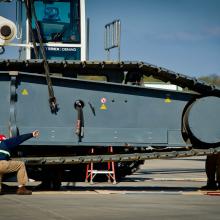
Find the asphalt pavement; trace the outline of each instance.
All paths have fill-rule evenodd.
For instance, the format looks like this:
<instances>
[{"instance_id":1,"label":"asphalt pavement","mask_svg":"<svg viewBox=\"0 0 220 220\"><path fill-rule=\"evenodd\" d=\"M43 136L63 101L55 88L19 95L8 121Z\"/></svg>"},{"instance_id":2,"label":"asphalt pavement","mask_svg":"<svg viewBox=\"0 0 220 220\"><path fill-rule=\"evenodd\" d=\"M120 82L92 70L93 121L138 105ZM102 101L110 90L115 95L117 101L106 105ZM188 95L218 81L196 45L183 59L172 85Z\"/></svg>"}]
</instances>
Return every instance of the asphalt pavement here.
<instances>
[{"instance_id":1,"label":"asphalt pavement","mask_svg":"<svg viewBox=\"0 0 220 220\"><path fill-rule=\"evenodd\" d=\"M220 206L220 191L212 192L203 192L198 189L207 182L204 168L205 158L188 158L186 159L158 160L146 161L139 171L126 178L121 182L114 185L110 183L95 183L91 185L88 183L63 183L61 191L36 191L30 196L20 196L13 194L8 194L0 196L0 220L26 220L30 219L34 220L45 219L49 220L56 219L64 220L79 219L89 219L93 220L108 219L157 219L161 218L166 219L207 219L219 219L220 213L219 204ZM31 188L39 183L35 182L28 185Z\"/></svg>"}]
</instances>

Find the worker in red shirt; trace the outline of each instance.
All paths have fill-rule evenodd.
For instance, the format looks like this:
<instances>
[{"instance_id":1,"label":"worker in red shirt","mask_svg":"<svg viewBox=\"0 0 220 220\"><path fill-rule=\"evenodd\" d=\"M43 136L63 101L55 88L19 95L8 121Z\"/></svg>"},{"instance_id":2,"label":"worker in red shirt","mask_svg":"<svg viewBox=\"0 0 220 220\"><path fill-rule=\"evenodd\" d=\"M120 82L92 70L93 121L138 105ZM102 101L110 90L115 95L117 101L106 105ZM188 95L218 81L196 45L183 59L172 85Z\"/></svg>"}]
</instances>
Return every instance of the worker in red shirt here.
<instances>
[{"instance_id":1,"label":"worker in red shirt","mask_svg":"<svg viewBox=\"0 0 220 220\"><path fill-rule=\"evenodd\" d=\"M1 179L3 175L8 173L17 172L17 177L18 185L17 194L20 195L31 195L32 193L31 191L26 189L25 186L28 182L28 178L25 165L24 162L20 161L10 160L11 154L11 152L17 148L20 144L29 139L33 137L37 138L40 134L38 130L36 130L31 133L21 135L11 138L7 139L5 135L0 135L0 182L1 184Z\"/></svg>"}]
</instances>

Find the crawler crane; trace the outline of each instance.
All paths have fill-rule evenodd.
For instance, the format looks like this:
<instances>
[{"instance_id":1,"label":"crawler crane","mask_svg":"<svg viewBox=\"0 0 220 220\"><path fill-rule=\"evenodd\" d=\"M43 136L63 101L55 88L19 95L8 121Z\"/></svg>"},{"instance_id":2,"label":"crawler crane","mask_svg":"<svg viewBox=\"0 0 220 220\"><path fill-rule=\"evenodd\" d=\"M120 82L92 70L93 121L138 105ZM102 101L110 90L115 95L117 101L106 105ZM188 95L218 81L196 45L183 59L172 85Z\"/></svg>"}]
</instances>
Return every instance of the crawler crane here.
<instances>
[{"instance_id":1,"label":"crawler crane","mask_svg":"<svg viewBox=\"0 0 220 220\"><path fill-rule=\"evenodd\" d=\"M87 61L87 49L85 9L85 0L17 0L17 20L16 24L6 18L0 17L0 40L1 52L8 46L14 46L12 41L17 34L19 50L19 59L9 60L0 59L0 132L12 137L38 128L41 132L41 137L36 140L32 139L24 143L13 157L25 161L28 169L29 176L37 180L44 180L49 178L53 188L59 188L62 180L69 181L84 180L86 164L91 162L98 163L110 161L115 161L116 174L118 179L135 171L143 161L149 159L183 157L216 153L220 152L220 122L219 118L220 106L220 89L185 75L157 66L143 62L133 62ZM141 87L141 78L151 76L164 82L169 82L188 90L176 91ZM107 81L93 81L82 79L82 76L103 76ZM110 155L106 150L110 145L115 150ZM94 154L89 153L92 147L94 150Z\"/></svg>"}]
</instances>

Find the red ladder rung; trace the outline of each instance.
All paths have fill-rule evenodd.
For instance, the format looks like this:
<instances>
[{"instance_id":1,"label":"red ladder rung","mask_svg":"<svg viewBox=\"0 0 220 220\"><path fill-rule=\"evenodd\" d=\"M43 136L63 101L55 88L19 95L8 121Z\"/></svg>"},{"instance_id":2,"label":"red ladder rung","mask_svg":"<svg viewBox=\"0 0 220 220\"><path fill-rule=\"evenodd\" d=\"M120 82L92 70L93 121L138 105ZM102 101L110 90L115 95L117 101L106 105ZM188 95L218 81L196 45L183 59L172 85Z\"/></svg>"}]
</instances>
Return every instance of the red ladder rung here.
<instances>
[{"instance_id":1,"label":"red ladder rung","mask_svg":"<svg viewBox=\"0 0 220 220\"><path fill-rule=\"evenodd\" d=\"M108 170L94 170L93 162L90 162L86 167L86 177L85 182L88 182L89 178L90 180L90 184L93 184L93 180L96 175L99 174L103 174L107 175L108 179L108 183L109 182L113 181L113 184L116 184L115 167L114 161L108 161ZM108 153L113 153L113 147L112 146L108 147ZM94 152L94 148L91 149L91 154L95 153Z\"/></svg>"}]
</instances>

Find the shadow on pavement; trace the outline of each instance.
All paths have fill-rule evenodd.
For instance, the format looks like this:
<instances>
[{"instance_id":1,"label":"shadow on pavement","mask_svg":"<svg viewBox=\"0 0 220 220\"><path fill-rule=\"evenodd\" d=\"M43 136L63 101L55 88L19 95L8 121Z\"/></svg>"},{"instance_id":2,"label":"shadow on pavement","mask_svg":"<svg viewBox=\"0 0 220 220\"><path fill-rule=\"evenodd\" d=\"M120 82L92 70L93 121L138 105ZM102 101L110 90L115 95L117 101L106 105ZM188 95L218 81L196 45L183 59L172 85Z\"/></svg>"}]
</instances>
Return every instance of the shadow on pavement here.
<instances>
[{"instance_id":1,"label":"shadow on pavement","mask_svg":"<svg viewBox=\"0 0 220 220\"><path fill-rule=\"evenodd\" d=\"M101 190L120 191L156 191L154 192L163 191L174 191L172 192L181 191L187 192L190 191L196 191L200 189L201 188L195 187L176 187L152 186L116 186L118 185L110 186L97 186L91 185L93 186L85 186L67 187L62 187L61 191L62 190L75 191L86 191L84 190L91 191Z\"/></svg>"},{"instance_id":2,"label":"shadow on pavement","mask_svg":"<svg viewBox=\"0 0 220 220\"><path fill-rule=\"evenodd\" d=\"M123 191L134 191L138 192L145 191L158 192L162 191L167 192L180 192L178 191L185 192L197 191L201 188L197 187L186 187L160 186L121 186L115 185L109 186L97 186L95 182L94 184L87 186L62 186L60 190L43 190L35 189L35 186L31 186L27 187L29 189L33 191L33 192L54 191L64 192L67 191L77 192L90 191L104 190L109 191L116 191L114 192ZM17 187L15 186L8 186L4 184L2 190L4 194L16 194Z\"/></svg>"},{"instance_id":3,"label":"shadow on pavement","mask_svg":"<svg viewBox=\"0 0 220 220\"><path fill-rule=\"evenodd\" d=\"M137 175L144 174L142 175L149 174L147 175L152 174L173 174L188 173L204 173L205 171L205 169L179 169L181 168L175 169L167 169L167 168L163 170L161 169L157 170L157 169L148 170L142 169L141 171L137 171L137 173L135 174L131 174L133 175Z\"/></svg>"}]
</instances>

